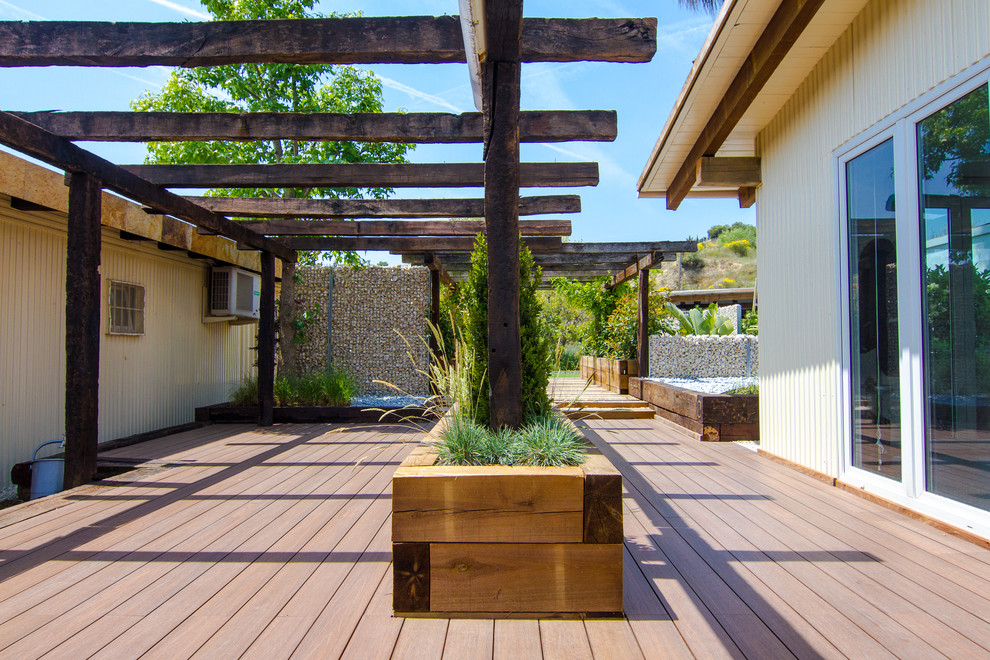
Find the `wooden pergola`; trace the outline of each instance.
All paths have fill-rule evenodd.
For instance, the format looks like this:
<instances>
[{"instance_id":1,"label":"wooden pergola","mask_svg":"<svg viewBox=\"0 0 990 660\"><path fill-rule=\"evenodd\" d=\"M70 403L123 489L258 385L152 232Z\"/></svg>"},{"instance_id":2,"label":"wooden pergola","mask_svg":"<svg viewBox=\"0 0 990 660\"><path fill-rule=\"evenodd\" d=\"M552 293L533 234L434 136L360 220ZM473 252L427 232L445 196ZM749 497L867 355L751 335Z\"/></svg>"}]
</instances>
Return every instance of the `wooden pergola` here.
<instances>
[{"instance_id":1,"label":"wooden pergola","mask_svg":"<svg viewBox=\"0 0 990 660\"><path fill-rule=\"evenodd\" d=\"M586 186L598 184L597 163L520 163L519 143L615 139L617 119L610 110L520 112L520 73L523 62L648 62L656 51L656 19L524 19L522 0L471 1L472 17L377 17L185 23L0 22L0 66L191 67L243 63L351 64L468 62L482 112L458 114L141 113L115 112L0 113L0 143L65 171L69 193L66 293L66 488L87 482L96 470L100 299L101 190L111 190L158 213L195 225L199 231L236 240L239 249L261 251L262 290L258 357L260 424L271 424L275 354L275 259L293 265L297 250L387 250L424 255L422 263L433 264L435 305L440 277L457 260L446 256L470 249L471 235L483 228L489 240L489 365L493 424L515 426L522 421L518 249L520 233L535 252L560 259L555 272L614 274L614 283L639 274L641 286L650 266L685 246L582 251L581 244L561 243L571 224L561 220L519 220L520 215L579 212L581 203L575 195L520 197L520 187ZM73 141L175 141L285 139L484 144L484 162L456 164L116 165L76 146ZM167 189L222 187L379 187L484 187L484 199L350 200L225 199L178 196ZM235 223L228 216L268 219ZM450 216L485 220L450 221Z\"/></svg>"}]
</instances>

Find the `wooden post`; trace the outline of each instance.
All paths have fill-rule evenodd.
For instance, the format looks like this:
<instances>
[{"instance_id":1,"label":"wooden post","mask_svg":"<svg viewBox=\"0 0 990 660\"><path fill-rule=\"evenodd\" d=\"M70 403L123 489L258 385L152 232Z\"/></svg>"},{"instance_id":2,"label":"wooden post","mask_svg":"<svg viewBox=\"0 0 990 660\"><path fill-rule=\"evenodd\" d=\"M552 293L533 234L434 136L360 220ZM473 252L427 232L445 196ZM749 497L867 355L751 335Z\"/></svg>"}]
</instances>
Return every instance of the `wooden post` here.
<instances>
[{"instance_id":1,"label":"wooden post","mask_svg":"<svg viewBox=\"0 0 990 660\"><path fill-rule=\"evenodd\" d=\"M645 378L649 377L649 325L650 321L649 310L649 296L650 290L649 269L640 269L638 276L638 364L639 376Z\"/></svg>"},{"instance_id":2,"label":"wooden post","mask_svg":"<svg viewBox=\"0 0 990 660\"><path fill-rule=\"evenodd\" d=\"M440 316L440 293L441 281L439 269L430 269L430 290L431 298L430 321L432 325L429 334L429 348L431 365L431 369L427 373L432 373L432 365L440 363L440 349L437 334L439 332ZM430 395L436 395L440 392L436 390L433 378L429 378Z\"/></svg>"},{"instance_id":3,"label":"wooden post","mask_svg":"<svg viewBox=\"0 0 990 660\"><path fill-rule=\"evenodd\" d=\"M67 237L66 300L66 342L65 447L64 488L71 488L90 482L96 473L98 433L98 404L100 329L100 282L102 193L100 181L88 174L72 172L69 176L69 203Z\"/></svg>"},{"instance_id":4,"label":"wooden post","mask_svg":"<svg viewBox=\"0 0 990 660\"><path fill-rule=\"evenodd\" d=\"M275 257L273 253L265 251L260 254L262 267L261 284L260 317L258 331L258 376L259 422L261 426L269 426L273 424L273 398L275 367L275 290L274 271Z\"/></svg>"},{"instance_id":5,"label":"wooden post","mask_svg":"<svg viewBox=\"0 0 990 660\"><path fill-rule=\"evenodd\" d=\"M518 212L520 177L519 135L522 19L522 0L485 3L488 43L487 59L482 68L485 135L485 205L489 272L488 281L488 369L490 384L490 423L493 428L505 426L515 428L521 426L523 405L521 398L521 347L519 309L519 219Z\"/></svg>"}]
</instances>

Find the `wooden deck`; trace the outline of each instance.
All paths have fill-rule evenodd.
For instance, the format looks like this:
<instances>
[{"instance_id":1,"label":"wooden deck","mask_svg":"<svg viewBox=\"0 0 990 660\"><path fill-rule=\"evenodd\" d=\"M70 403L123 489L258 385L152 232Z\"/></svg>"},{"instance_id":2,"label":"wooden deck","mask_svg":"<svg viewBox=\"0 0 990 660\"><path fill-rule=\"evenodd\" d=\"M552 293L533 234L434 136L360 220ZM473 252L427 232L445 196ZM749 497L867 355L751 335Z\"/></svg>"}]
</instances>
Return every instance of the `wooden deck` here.
<instances>
[{"instance_id":1,"label":"wooden deck","mask_svg":"<svg viewBox=\"0 0 990 660\"><path fill-rule=\"evenodd\" d=\"M99 486L91 486L0 512L0 658L113 658L337 658L761 658L971 658L990 657L990 553L763 458L738 445L696 443L652 420L589 420L596 441L626 476L625 619L576 621L396 619L390 613L389 490L391 473L421 435L409 428L284 425L265 430L244 426L215 426L109 452L107 456L147 461L137 473Z\"/></svg>"}]
</instances>

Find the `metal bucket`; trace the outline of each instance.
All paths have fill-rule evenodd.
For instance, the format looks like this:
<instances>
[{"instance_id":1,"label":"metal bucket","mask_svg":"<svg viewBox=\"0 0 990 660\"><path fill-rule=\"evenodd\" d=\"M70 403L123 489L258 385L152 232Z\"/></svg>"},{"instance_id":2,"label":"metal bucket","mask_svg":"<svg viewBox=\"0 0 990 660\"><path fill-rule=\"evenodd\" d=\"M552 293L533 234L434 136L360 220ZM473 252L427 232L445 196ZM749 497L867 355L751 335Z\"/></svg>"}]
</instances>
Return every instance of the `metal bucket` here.
<instances>
[{"instance_id":1,"label":"metal bucket","mask_svg":"<svg viewBox=\"0 0 990 660\"><path fill-rule=\"evenodd\" d=\"M33 500L59 492L63 489L64 465L64 458L52 458L36 459L38 452L47 445L56 444L63 445L63 440L53 440L41 444L34 452L31 463L31 478L30 499Z\"/></svg>"}]
</instances>

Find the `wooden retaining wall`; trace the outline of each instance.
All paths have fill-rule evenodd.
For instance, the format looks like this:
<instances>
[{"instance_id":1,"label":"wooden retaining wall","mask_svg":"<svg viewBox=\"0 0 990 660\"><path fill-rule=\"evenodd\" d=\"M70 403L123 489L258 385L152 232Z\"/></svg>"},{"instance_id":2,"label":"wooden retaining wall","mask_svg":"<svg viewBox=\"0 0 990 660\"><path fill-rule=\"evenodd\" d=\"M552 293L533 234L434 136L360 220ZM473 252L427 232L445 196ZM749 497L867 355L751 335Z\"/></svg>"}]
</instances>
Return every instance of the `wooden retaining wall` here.
<instances>
[{"instance_id":1,"label":"wooden retaining wall","mask_svg":"<svg viewBox=\"0 0 990 660\"><path fill-rule=\"evenodd\" d=\"M592 379L594 384L616 393L625 394L629 392L629 377L638 375L638 360L622 360L581 356L579 364L579 372L581 377L585 379Z\"/></svg>"},{"instance_id":2,"label":"wooden retaining wall","mask_svg":"<svg viewBox=\"0 0 990 660\"><path fill-rule=\"evenodd\" d=\"M656 414L697 434L705 441L759 441L759 395L707 394L633 376L629 381L629 394L649 403Z\"/></svg>"}]
</instances>

